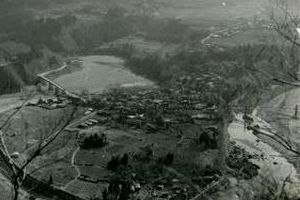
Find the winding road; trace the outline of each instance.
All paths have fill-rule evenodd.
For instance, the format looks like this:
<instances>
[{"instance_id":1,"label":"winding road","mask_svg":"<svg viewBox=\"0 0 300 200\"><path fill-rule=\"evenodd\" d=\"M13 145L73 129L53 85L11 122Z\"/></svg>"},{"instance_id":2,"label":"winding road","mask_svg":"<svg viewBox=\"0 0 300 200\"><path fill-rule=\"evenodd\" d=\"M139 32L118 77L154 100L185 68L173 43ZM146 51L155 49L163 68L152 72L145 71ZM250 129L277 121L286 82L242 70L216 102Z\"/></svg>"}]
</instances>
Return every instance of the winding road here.
<instances>
[{"instance_id":1,"label":"winding road","mask_svg":"<svg viewBox=\"0 0 300 200\"><path fill-rule=\"evenodd\" d=\"M210 42L209 44L209 40L216 36L221 36L218 34L223 34L230 31L231 30L239 30L241 26L246 25L246 23L238 23L234 24L229 27L219 30L216 31L211 33L207 36L201 40L201 44L207 46L213 45ZM239 31L236 31L230 34L231 37L234 34L239 33Z\"/></svg>"},{"instance_id":2,"label":"winding road","mask_svg":"<svg viewBox=\"0 0 300 200\"><path fill-rule=\"evenodd\" d=\"M45 77L50 74L56 72L58 72L66 68L68 65L64 62L62 66L59 68L44 72L39 74L39 76L41 76Z\"/></svg>"},{"instance_id":3,"label":"winding road","mask_svg":"<svg viewBox=\"0 0 300 200\"><path fill-rule=\"evenodd\" d=\"M76 176L76 177L64 186L64 189L67 189L69 186L71 184L79 178L80 174L81 174L79 169L77 165L75 163L75 158L77 154L80 149L80 147L78 147L73 153L71 158L71 162L72 168L73 166L75 170L77 175Z\"/></svg>"}]
</instances>

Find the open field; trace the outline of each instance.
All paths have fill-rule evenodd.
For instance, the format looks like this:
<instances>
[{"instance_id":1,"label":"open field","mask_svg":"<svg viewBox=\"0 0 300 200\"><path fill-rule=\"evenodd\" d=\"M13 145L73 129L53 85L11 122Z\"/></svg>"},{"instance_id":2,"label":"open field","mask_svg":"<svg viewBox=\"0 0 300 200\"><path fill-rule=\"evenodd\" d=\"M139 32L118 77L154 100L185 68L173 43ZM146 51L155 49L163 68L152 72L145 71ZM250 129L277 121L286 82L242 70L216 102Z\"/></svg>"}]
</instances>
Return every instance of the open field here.
<instances>
[{"instance_id":1,"label":"open field","mask_svg":"<svg viewBox=\"0 0 300 200\"><path fill-rule=\"evenodd\" d=\"M182 139L161 132L154 134L145 134L142 130L122 129L107 129L107 127L102 127L103 132L107 135L110 142L108 146L102 148L86 149L88 150L80 149L75 155L75 160L74 164L78 169L81 174L77 174L75 167L72 164L72 156L77 148L76 139L76 132L66 131L60 134L56 140L38 157L28 166L27 171L32 173L36 177L47 182L51 176L54 185L62 187L65 186L65 189L83 197L88 197L99 196L103 190L112 174L112 172L106 169L107 164L113 156L123 155L125 153L132 155L141 152L141 148L145 147L146 145L153 144L154 146L155 157L165 156L167 152L179 153L185 146L177 143ZM46 131L52 127L43 127L44 122L52 122L48 124L54 126L57 124L54 119L58 119L70 111L70 108L50 110L46 110L38 107L25 107L13 119L7 132L6 141L9 147L9 152L23 152L39 141L41 136L46 137L49 133ZM182 153L174 159L176 163L180 163L184 157L187 163L191 161L191 155L196 164L198 152L194 152L186 151L186 154ZM188 125L185 129L187 135L192 134L193 130L187 130ZM23 153L18 159L23 160ZM22 141L27 141L31 143L25 143ZM25 131L30 129L30 133Z\"/></svg>"},{"instance_id":2,"label":"open field","mask_svg":"<svg viewBox=\"0 0 300 200\"><path fill-rule=\"evenodd\" d=\"M70 184L66 190L81 197L88 199L89 198L97 196L98 197L102 195L102 191L104 190L106 185L104 184L99 184L91 183L84 181L78 180L76 180Z\"/></svg>"},{"instance_id":3,"label":"open field","mask_svg":"<svg viewBox=\"0 0 300 200\"><path fill-rule=\"evenodd\" d=\"M12 149L8 149L12 152L17 151L22 152L28 148L33 144L38 142L42 139L48 137L52 132L54 128L63 125L63 120L66 120L67 116L66 114L71 112L70 108L51 110L41 108L37 107L24 107L20 112L16 114L10 123L7 128L6 135L7 145ZM30 144L22 143L16 145L15 141L29 141ZM7 116L14 111L12 111L3 115ZM2 117L2 122L4 122L5 116ZM47 124L47 126L44 125Z\"/></svg>"},{"instance_id":4,"label":"open field","mask_svg":"<svg viewBox=\"0 0 300 200\"><path fill-rule=\"evenodd\" d=\"M71 111L70 107L63 109L49 110L36 107L25 107L18 113L17 113L11 121L5 132L5 141L8 147L10 153L19 152L20 154L16 161L22 163L27 157L30 154L32 146L38 145L40 141L52 134L55 127L62 126L68 115ZM75 143L76 133L72 132L62 132L57 139L42 152L41 156L39 156L28 166L27 171L33 173L33 175L42 180L48 181L49 177L52 176L55 185L62 186L75 177L75 172L72 168L70 162L72 153L76 147ZM7 115L11 113L11 112L4 114ZM1 119L5 119L2 115Z\"/></svg>"},{"instance_id":5,"label":"open field","mask_svg":"<svg viewBox=\"0 0 300 200\"><path fill-rule=\"evenodd\" d=\"M111 160L113 156L121 156L126 153L132 156L140 154L145 146L149 145L153 145L154 156L157 158L164 156L168 153L175 153L174 167L176 168L185 164L187 166L201 166L205 167L205 164L210 164L212 163L198 162L204 157L208 155L213 162L215 155L213 151L200 155L198 149L193 149L187 148L191 141L187 138L182 141L182 138L178 138L174 135L169 135L163 132L159 132L151 134L147 134L143 131L139 130L125 129L108 129L104 127L100 127L107 136L109 141L108 145L102 148L80 149L75 156L75 166L79 168L80 175L78 179L69 183L66 189L69 191L81 190L80 194L88 195L90 197L101 194L100 191L95 189L95 185L104 186L110 179L110 178L114 173L106 169L107 163ZM186 136L192 136L197 129L198 126L189 126L187 125L181 129L186 131ZM82 183L87 183L83 188ZM84 191L90 191L89 195ZM183 173L189 173L183 170Z\"/></svg>"},{"instance_id":6,"label":"open field","mask_svg":"<svg viewBox=\"0 0 300 200\"><path fill-rule=\"evenodd\" d=\"M21 95L19 94L15 94L13 95L7 95L1 96L0 101L0 113L2 113L14 108L15 107L21 105L22 105L23 101L23 100L20 99Z\"/></svg>"}]
</instances>

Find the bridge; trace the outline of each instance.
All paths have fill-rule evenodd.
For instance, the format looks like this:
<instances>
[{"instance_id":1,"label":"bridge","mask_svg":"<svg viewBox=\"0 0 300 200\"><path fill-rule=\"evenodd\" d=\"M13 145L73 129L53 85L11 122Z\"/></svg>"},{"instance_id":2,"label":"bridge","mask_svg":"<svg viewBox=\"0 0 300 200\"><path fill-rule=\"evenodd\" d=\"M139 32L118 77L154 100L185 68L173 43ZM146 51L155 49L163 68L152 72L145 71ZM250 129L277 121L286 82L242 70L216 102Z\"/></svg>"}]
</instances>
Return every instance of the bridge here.
<instances>
[{"instance_id":1,"label":"bridge","mask_svg":"<svg viewBox=\"0 0 300 200\"><path fill-rule=\"evenodd\" d=\"M86 101L87 100L83 98L78 95L71 92L67 90L57 83L49 79L43 75L38 75L39 81L44 85L45 85L48 91L54 92L55 95L64 95L72 99L75 99L85 103Z\"/></svg>"}]
</instances>

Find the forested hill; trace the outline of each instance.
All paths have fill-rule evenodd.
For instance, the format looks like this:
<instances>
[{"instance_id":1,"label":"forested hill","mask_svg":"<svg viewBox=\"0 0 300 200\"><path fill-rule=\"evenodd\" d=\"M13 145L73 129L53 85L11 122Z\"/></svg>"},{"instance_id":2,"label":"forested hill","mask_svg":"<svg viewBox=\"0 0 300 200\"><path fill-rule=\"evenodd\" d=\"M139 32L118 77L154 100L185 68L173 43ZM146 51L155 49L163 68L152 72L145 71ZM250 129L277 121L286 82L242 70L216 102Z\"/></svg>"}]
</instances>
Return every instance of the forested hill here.
<instances>
[{"instance_id":1,"label":"forested hill","mask_svg":"<svg viewBox=\"0 0 300 200\"><path fill-rule=\"evenodd\" d=\"M95 48L104 44L127 36L136 34L139 31L147 32L147 36L152 36L156 37L153 30L161 25L162 31L167 30L170 25L162 21L150 20L147 12L151 9L147 1L141 1L131 0L119 2L120 1L89 0L85 1L73 0L62 1L58 0L51 1L47 0L25 0L21 1L9 0L0 1L0 65L6 65L7 63L20 71L25 70L27 75L32 76L37 73L58 67L61 63L61 59L70 55L83 54L87 54ZM33 77L24 77L24 73L19 76L24 78L23 83L30 83ZM1 79L2 83L7 81L16 86L15 80L10 77L6 77L10 80ZM187 27L179 25L181 38L185 36L181 32ZM168 39L167 32L159 39L161 40ZM141 14L141 18L134 17ZM178 32L172 33L175 37Z\"/></svg>"},{"instance_id":2,"label":"forested hill","mask_svg":"<svg viewBox=\"0 0 300 200\"><path fill-rule=\"evenodd\" d=\"M144 47L154 45L154 51L159 51L158 46L166 47L167 56L170 46L180 49L189 50L190 45L199 44L197 51L206 47L201 46L201 40L209 35L212 31L229 26L239 20L244 24L247 19L251 21L258 11L261 12L260 7L264 8L267 0L255 0L258 4L252 3L250 7L246 0L227 0L225 6L218 0L189 0L185 1L157 0L45 0L1 0L0 5L0 62L9 63L15 67L21 67L29 74L33 75L42 71L58 67L61 63L63 58L76 55L100 53L107 54L115 54L125 57L136 46L130 40L123 45L119 46L115 49L110 49L103 51L95 51L101 47L106 46L110 47L115 41L122 41L129 38L134 38L142 43L137 45ZM247 15L239 15L234 19L230 18L236 10L246 11ZM25 83L32 78L24 77Z\"/></svg>"}]
</instances>

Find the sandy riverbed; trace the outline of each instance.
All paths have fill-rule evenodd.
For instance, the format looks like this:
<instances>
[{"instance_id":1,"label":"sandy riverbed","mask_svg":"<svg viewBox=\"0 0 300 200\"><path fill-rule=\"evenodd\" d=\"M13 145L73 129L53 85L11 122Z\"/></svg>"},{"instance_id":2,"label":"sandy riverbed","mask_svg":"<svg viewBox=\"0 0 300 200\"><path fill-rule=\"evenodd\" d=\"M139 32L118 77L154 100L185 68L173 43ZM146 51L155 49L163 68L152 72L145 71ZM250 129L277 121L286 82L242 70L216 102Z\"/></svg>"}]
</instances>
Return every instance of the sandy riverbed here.
<instances>
[{"instance_id":1,"label":"sandy riverbed","mask_svg":"<svg viewBox=\"0 0 300 200\"><path fill-rule=\"evenodd\" d=\"M78 58L82 61L82 70L63 75L53 80L68 90L79 93L85 90L94 93L99 93L103 92L107 88L123 86L125 87L140 86L152 86L154 83L142 77L136 75L131 72L124 67L124 62L122 59L112 56L87 56Z\"/></svg>"},{"instance_id":2,"label":"sandy riverbed","mask_svg":"<svg viewBox=\"0 0 300 200\"><path fill-rule=\"evenodd\" d=\"M300 193L299 188L300 184L299 180L299 176L296 169L294 165L287 160L283 155L271 146L263 141L252 133L252 131L245 129L242 117L242 114L237 114L234 122L230 124L228 131L229 131L230 137L231 140L236 142L237 145L245 149L247 152L261 156L261 159L254 159L251 161L260 167L258 178L256 176L258 183L260 179L265 179L274 180L279 183L282 183L288 176L292 180L291 184L288 184L287 189L291 194L291 195L295 195L300 198ZM255 123L259 125L263 130L269 130L271 127L271 125L259 118L255 116Z\"/></svg>"}]
</instances>

